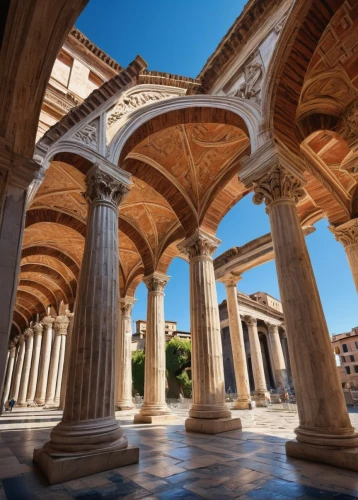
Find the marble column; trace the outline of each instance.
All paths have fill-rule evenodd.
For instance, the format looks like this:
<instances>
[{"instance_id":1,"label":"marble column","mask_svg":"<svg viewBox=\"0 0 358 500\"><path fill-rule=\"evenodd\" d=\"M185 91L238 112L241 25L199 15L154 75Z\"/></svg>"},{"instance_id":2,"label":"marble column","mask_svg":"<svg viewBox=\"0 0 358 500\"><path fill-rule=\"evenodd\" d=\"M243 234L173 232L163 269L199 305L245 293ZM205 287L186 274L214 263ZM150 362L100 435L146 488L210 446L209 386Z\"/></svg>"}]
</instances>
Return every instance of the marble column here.
<instances>
[{"instance_id":1,"label":"marble column","mask_svg":"<svg viewBox=\"0 0 358 500\"><path fill-rule=\"evenodd\" d=\"M167 406L165 397L166 377L165 338L164 299L164 289L170 277L156 272L142 279L148 288L147 320L146 327L145 360L145 371L144 394L143 404L139 414L135 415L134 422L139 423L154 423L170 421L175 419Z\"/></svg>"},{"instance_id":2,"label":"marble column","mask_svg":"<svg viewBox=\"0 0 358 500\"><path fill-rule=\"evenodd\" d=\"M119 410L125 410L132 409L134 406L132 398L132 358L131 345L132 339L131 316L132 307L136 301L131 297L126 297L119 300L119 307L120 311L116 339L116 408Z\"/></svg>"},{"instance_id":3,"label":"marble column","mask_svg":"<svg viewBox=\"0 0 358 500\"><path fill-rule=\"evenodd\" d=\"M268 324L268 336L270 348L272 359L272 366L276 389L287 388L288 383L287 376L285 361L282 347L278 327L278 325L274 324Z\"/></svg>"},{"instance_id":4,"label":"marble column","mask_svg":"<svg viewBox=\"0 0 358 500\"><path fill-rule=\"evenodd\" d=\"M179 244L178 249L188 257L190 268L190 301L191 323L193 403L189 411L189 417L185 423L186 430L212 434L242 427L240 419L231 419L231 413L225 403L225 392L222 347L218 306L213 261L212 256L221 241L201 230L197 230L194 234Z\"/></svg>"},{"instance_id":5,"label":"marble column","mask_svg":"<svg viewBox=\"0 0 358 500\"><path fill-rule=\"evenodd\" d=\"M62 379L63 364L64 358L64 351L65 343L62 342L62 337L65 338L69 321L66 316L58 316L55 321L54 326L55 335L51 352L51 357L48 380L46 395L45 406L47 408L56 406L55 397L59 371L61 370L61 378ZM62 358L61 365L61 369L60 368L60 358ZM58 398L57 407L59 402L59 394Z\"/></svg>"},{"instance_id":6,"label":"marble column","mask_svg":"<svg viewBox=\"0 0 358 500\"><path fill-rule=\"evenodd\" d=\"M14 375L13 382L10 394L10 399L18 400L21 379L26 347L25 342L24 334L20 334L18 340L18 354L16 362L15 371Z\"/></svg>"},{"instance_id":7,"label":"marble column","mask_svg":"<svg viewBox=\"0 0 358 500\"><path fill-rule=\"evenodd\" d=\"M60 395L59 408L64 409L67 385L70 360L71 347L73 324L73 319L74 313L66 309L66 315L69 320L69 324L67 328L66 348L65 351L63 371L61 387L60 391Z\"/></svg>"},{"instance_id":8,"label":"marble column","mask_svg":"<svg viewBox=\"0 0 358 500\"><path fill-rule=\"evenodd\" d=\"M249 338L251 359L254 382L255 387L254 396L257 406L266 406L266 400L269 396L267 389L262 355L259 337L257 327L257 319L250 316L244 316L244 320L248 327L248 334Z\"/></svg>"},{"instance_id":9,"label":"marble column","mask_svg":"<svg viewBox=\"0 0 358 500\"><path fill-rule=\"evenodd\" d=\"M42 348L41 352L39 373L36 391L35 400L36 404L40 406L45 404L50 362L51 358L52 336L53 332L52 331L53 324L55 320L52 316L45 316L41 321L43 328Z\"/></svg>"},{"instance_id":10,"label":"marble column","mask_svg":"<svg viewBox=\"0 0 358 500\"><path fill-rule=\"evenodd\" d=\"M40 355L41 351L42 339L43 325L37 321L32 328L34 333L33 352L29 381L28 387L27 398L26 402L28 406L35 406L35 395L39 372L39 367Z\"/></svg>"},{"instance_id":11,"label":"marble column","mask_svg":"<svg viewBox=\"0 0 358 500\"><path fill-rule=\"evenodd\" d=\"M119 285L118 254L118 205L128 191L129 175L117 167L106 165L93 165L87 173L85 198L88 204L87 231L81 269L74 322L70 364L65 405L62 421L51 431L50 440L43 448L34 451L34 459L51 484L69 480L136 462L139 457L139 449L130 447L119 422L115 418L115 378L115 336L118 323L118 295Z\"/></svg>"},{"instance_id":12,"label":"marble column","mask_svg":"<svg viewBox=\"0 0 358 500\"><path fill-rule=\"evenodd\" d=\"M287 336L285 332L284 332L282 337L281 339L281 343L284 356L285 363L287 376L288 386L289 389L293 388L293 382L291 366L289 352L288 347Z\"/></svg>"},{"instance_id":13,"label":"marble column","mask_svg":"<svg viewBox=\"0 0 358 500\"><path fill-rule=\"evenodd\" d=\"M3 400L4 404L9 400L9 396L12 379L14 370L14 366L16 351L16 345L14 342L10 342L9 347L10 354L9 355L9 360L8 360L6 376L4 388L4 395Z\"/></svg>"},{"instance_id":14,"label":"marble column","mask_svg":"<svg viewBox=\"0 0 358 500\"><path fill-rule=\"evenodd\" d=\"M219 280L224 283L226 290L226 295L230 335L236 383L237 396L237 400L234 406L238 409L248 409L251 402L248 373L245 349L242 325L239 310L237 294L237 283L241 278L241 277L232 273L230 273Z\"/></svg>"},{"instance_id":15,"label":"marble column","mask_svg":"<svg viewBox=\"0 0 358 500\"><path fill-rule=\"evenodd\" d=\"M358 437L350 421L334 357L332 353L331 341L310 260L297 212L296 203L305 195L299 173L292 175L279 155L274 157L274 167L254 184L255 193L254 202L258 204L265 200L269 216L281 299L284 314L299 417L299 425L295 431L297 440L286 442L286 451L290 455L340 466L358 471Z\"/></svg>"},{"instance_id":16,"label":"marble column","mask_svg":"<svg viewBox=\"0 0 358 500\"><path fill-rule=\"evenodd\" d=\"M24 331L25 345L26 345L25 350L25 355L23 367L20 387L17 405L21 407L27 406L26 398L27 394L32 359L33 349L33 336L34 332L32 328L29 328Z\"/></svg>"},{"instance_id":17,"label":"marble column","mask_svg":"<svg viewBox=\"0 0 358 500\"><path fill-rule=\"evenodd\" d=\"M330 229L333 233L337 241L341 242L343 244L348 260L349 264L353 277L357 292L358 292L358 218L356 218L338 226L330 226Z\"/></svg>"},{"instance_id":18,"label":"marble column","mask_svg":"<svg viewBox=\"0 0 358 500\"><path fill-rule=\"evenodd\" d=\"M59 408L62 384L63 378L64 362L66 349L67 335L68 328L70 321L67 315L63 315L56 318L55 326L59 331L61 337L61 341L59 359L57 377L55 394L54 401L54 406Z\"/></svg>"}]
</instances>

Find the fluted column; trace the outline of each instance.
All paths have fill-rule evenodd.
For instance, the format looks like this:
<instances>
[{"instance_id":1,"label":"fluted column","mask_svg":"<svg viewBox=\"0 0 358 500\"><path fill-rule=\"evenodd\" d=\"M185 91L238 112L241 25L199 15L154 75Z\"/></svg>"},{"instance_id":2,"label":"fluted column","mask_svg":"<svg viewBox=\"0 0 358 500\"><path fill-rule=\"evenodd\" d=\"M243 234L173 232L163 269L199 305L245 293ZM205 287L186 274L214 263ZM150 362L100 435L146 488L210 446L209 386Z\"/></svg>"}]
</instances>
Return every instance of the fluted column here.
<instances>
[{"instance_id":1,"label":"fluted column","mask_svg":"<svg viewBox=\"0 0 358 500\"><path fill-rule=\"evenodd\" d=\"M52 316L45 316L41 321L43 328L42 348L41 352L39 373L37 386L35 398L36 404L41 406L45 404L50 362L51 357L52 337L52 327L55 320Z\"/></svg>"},{"instance_id":2,"label":"fluted column","mask_svg":"<svg viewBox=\"0 0 358 500\"><path fill-rule=\"evenodd\" d=\"M32 328L34 333L33 352L29 381L28 387L27 398L26 402L28 406L35 406L35 395L39 372L39 367L40 355L41 351L42 339L43 325L37 321Z\"/></svg>"},{"instance_id":3,"label":"fluted column","mask_svg":"<svg viewBox=\"0 0 358 500\"><path fill-rule=\"evenodd\" d=\"M60 396L59 407L64 410L65 399L67 387L68 380L68 376L70 360L71 347L73 326L73 319L74 313L66 309L66 315L69 320L69 324L67 328L67 332L66 345L64 359L63 371L61 387L60 392Z\"/></svg>"},{"instance_id":4,"label":"fluted column","mask_svg":"<svg viewBox=\"0 0 358 500\"><path fill-rule=\"evenodd\" d=\"M18 400L21 379L26 347L25 342L24 334L20 334L18 340L18 354L16 363L14 376L10 394L10 399Z\"/></svg>"},{"instance_id":5,"label":"fluted column","mask_svg":"<svg viewBox=\"0 0 358 500\"><path fill-rule=\"evenodd\" d=\"M135 416L134 421L138 423L142 422L147 423L152 423L164 420L171 420L174 418L166 404L165 392L166 380L165 335L164 304L164 289L169 279L169 277L159 273L153 273L143 279L147 287L148 291L147 317L146 330L145 357L145 371L144 394L143 404L139 414Z\"/></svg>"},{"instance_id":6,"label":"fluted column","mask_svg":"<svg viewBox=\"0 0 358 500\"><path fill-rule=\"evenodd\" d=\"M257 327L257 319L250 316L245 316L244 319L248 327L248 331L253 375L255 387L254 396L257 406L266 406L266 397L268 397L263 361L259 337Z\"/></svg>"},{"instance_id":7,"label":"fluted column","mask_svg":"<svg viewBox=\"0 0 358 500\"><path fill-rule=\"evenodd\" d=\"M16 345L14 342L10 342L9 345L9 360L8 360L6 376L4 388L4 399L3 397L4 404L9 400L9 396L12 379L14 370L14 366L16 351Z\"/></svg>"},{"instance_id":8,"label":"fluted column","mask_svg":"<svg viewBox=\"0 0 358 500\"><path fill-rule=\"evenodd\" d=\"M115 418L114 369L115 332L118 325L118 298L119 282L118 259L118 205L128 191L128 175L117 167L94 165L87 173L85 198L88 203L87 232L78 289L76 309L74 319L73 334L68 384L63 419L51 432L50 441L45 444L43 450L35 450L34 458L50 482L60 482L124 465L138 461L138 448L128 448L128 442L119 423ZM73 457L76 457L76 466L73 468ZM62 457L59 462L56 457ZM100 453L100 457L93 456Z\"/></svg>"},{"instance_id":9,"label":"fluted column","mask_svg":"<svg viewBox=\"0 0 358 500\"><path fill-rule=\"evenodd\" d=\"M237 395L237 400L234 406L238 409L248 409L251 401L249 385L249 381L244 341L243 332L239 309L237 294L237 282L242 278L232 273L230 273L219 280L225 284L229 325L231 343L236 383Z\"/></svg>"},{"instance_id":10,"label":"fluted column","mask_svg":"<svg viewBox=\"0 0 358 500\"><path fill-rule=\"evenodd\" d=\"M59 359L57 376L54 403L55 407L59 407L61 390L62 385L64 364L68 328L70 321L67 315L66 315L56 317L55 328L59 329L59 332L61 339Z\"/></svg>"},{"instance_id":11,"label":"fluted column","mask_svg":"<svg viewBox=\"0 0 358 500\"><path fill-rule=\"evenodd\" d=\"M358 454L344 454L344 450L338 451L339 447L354 447L358 445L358 437L350 422L334 358L332 354L331 342L309 256L297 213L296 202L305 195L301 180L287 171L281 164L281 159L278 155L274 161L274 167L254 185L255 189L254 202L258 204L265 200L269 216L281 299L284 314L300 424L295 431L298 440L286 443L287 453L309 459L338 464L358 470ZM329 446L329 453L324 447Z\"/></svg>"},{"instance_id":12,"label":"fluted column","mask_svg":"<svg viewBox=\"0 0 358 500\"><path fill-rule=\"evenodd\" d=\"M65 342L63 342L63 338L65 339L67 331L67 327L69 322L67 316L58 316L56 319L54 324L55 336L52 347L49 374L46 394L45 407L52 407L56 406L55 398L59 372L61 371L61 380L62 378ZM59 393L58 395L57 407L59 402ZM60 366L60 358L61 360L61 369Z\"/></svg>"},{"instance_id":13,"label":"fluted column","mask_svg":"<svg viewBox=\"0 0 358 500\"><path fill-rule=\"evenodd\" d=\"M271 354L272 356L272 362L276 389L283 388L287 388L288 384L286 368L284 356L279 333L278 325L274 324L268 324L268 334Z\"/></svg>"},{"instance_id":14,"label":"fluted column","mask_svg":"<svg viewBox=\"0 0 358 500\"><path fill-rule=\"evenodd\" d=\"M346 253L355 284L357 292L358 292L358 217L336 227L330 225L330 229L333 233L337 241L342 243Z\"/></svg>"},{"instance_id":15,"label":"fluted column","mask_svg":"<svg viewBox=\"0 0 358 500\"><path fill-rule=\"evenodd\" d=\"M33 349L33 335L34 333L32 328L29 328L24 331L25 346L26 344L25 351L25 355L23 367L20 387L17 405L19 406L27 406L26 399L29 381L29 377L32 359Z\"/></svg>"},{"instance_id":16,"label":"fluted column","mask_svg":"<svg viewBox=\"0 0 358 500\"><path fill-rule=\"evenodd\" d=\"M131 297L126 297L119 300L119 307L120 311L118 325L116 340L116 384L116 408L119 410L127 410L134 407L132 397L132 366L131 345L132 339L131 316L132 307L136 301Z\"/></svg>"},{"instance_id":17,"label":"fluted column","mask_svg":"<svg viewBox=\"0 0 358 500\"><path fill-rule=\"evenodd\" d=\"M190 301L191 323L193 403L189 411L189 418L185 421L186 430L207 433L215 433L241 427L240 419L231 419L231 413L225 403L225 394L223 360L218 306L213 261L212 256L221 241L201 230L197 230L193 235L181 243L178 248L189 257L190 273Z\"/></svg>"}]
</instances>

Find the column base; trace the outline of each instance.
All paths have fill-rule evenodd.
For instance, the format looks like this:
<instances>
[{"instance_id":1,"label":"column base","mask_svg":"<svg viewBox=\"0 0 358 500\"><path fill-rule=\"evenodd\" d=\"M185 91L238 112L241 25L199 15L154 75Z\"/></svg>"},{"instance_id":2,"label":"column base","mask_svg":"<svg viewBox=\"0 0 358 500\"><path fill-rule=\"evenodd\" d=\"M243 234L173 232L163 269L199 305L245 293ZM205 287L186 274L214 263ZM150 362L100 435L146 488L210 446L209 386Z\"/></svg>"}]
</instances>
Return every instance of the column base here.
<instances>
[{"instance_id":1,"label":"column base","mask_svg":"<svg viewBox=\"0 0 358 500\"><path fill-rule=\"evenodd\" d=\"M45 409L56 409L54 408L58 409L59 405L58 403L54 402L47 402L49 403L45 403L43 407Z\"/></svg>"},{"instance_id":2,"label":"column base","mask_svg":"<svg viewBox=\"0 0 358 500\"><path fill-rule=\"evenodd\" d=\"M39 467L50 484L56 484L101 472L123 466L138 463L139 459L139 448L135 447L128 447L128 448L89 455L73 457L67 457L55 458L46 453L43 448L34 450L33 460Z\"/></svg>"},{"instance_id":3,"label":"column base","mask_svg":"<svg viewBox=\"0 0 358 500\"><path fill-rule=\"evenodd\" d=\"M122 402L124 403L119 402L115 404L116 411L120 411L131 410L135 408L135 406L133 403L127 402Z\"/></svg>"},{"instance_id":4,"label":"column base","mask_svg":"<svg viewBox=\"0 0 358 500\"><path fill-rule=\"evenodd\" d=\"M232 409L243 410L249 409L250 408L251 400L241 401L238 400L234 402L233 405Z\"/></svg>"},{"instance_id":5,"label":"column base","mask_svg":"<svg viewBox=\"0 0 358 500\"><path fill-rule=\"evenodd\" d=\"M270 393L268 392L257 392L259 393L254 393L253 399L256 403L256 406L261 407L266 407L266 400L269 399L270 401Z\"/></svg>"},{"instance_id":6,"label":"column base","mask_svg":"<svg viewBox=\"0 0 358 500\"><path fill-rule=\"evenodd\" d=\"M242 428L241 422L241 418L224 418L214 419L194 418L188 417L185 422L185 428L187 432L192 432L208 434L215 434L228 431L240 429Z\"/></svg>"},{"instance_id":7,"label":"column base","mask_svg":"<svg viewBox=\"0 0 358 500\"><path fill-rule=\"evenodd\" d=\"M136 414L134 417L133 423L137 424L141 423L150 424L169 424L175 421L177 421L177 417L176 416L171 414L151 416L149 415Z\"/></svg>"},{"instance_id":8,"label":"column base","mask_svg":"<svg viewBox=\"0 0 358 500\"><path fill-rule=\"evenodd\" d=\"M29 406L27 402L23 402L25 403L17 403L16 406L19 407L23 407L21 408Z\"/></svg>"},{"instance_id":9,"label":"column base","mask_svg":"<svg viewBox=\"0 0 358 500\"><path fill-rule=\"evenodd\" d=\"M310 461L322 463L358 472L358 447L346 448L341 447L323 446L300 442L294 440L292 441L288 441L285 446L287 455L298 458Z\"/></svg>"}]
</instances>

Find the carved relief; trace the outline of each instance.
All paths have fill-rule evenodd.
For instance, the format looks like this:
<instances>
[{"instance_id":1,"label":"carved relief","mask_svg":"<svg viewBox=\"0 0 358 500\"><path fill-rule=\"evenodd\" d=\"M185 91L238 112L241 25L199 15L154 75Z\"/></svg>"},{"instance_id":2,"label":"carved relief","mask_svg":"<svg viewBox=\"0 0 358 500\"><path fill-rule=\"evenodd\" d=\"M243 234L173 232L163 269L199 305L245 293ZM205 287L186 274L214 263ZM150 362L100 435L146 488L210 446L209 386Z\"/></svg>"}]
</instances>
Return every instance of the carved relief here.
<instances>
[{"instance_id":1,"label":"carved relief","mask_svg":"<svg viewBox=\"0 0 358 500\"><path fill-rule=\"evenodd\" d=\"M239 87L227 95L248 99L260 100L260 96L264 71L262 61L258 51L250 57L235 75L235 80L244 80L239 85Z\"/></svg>"},{"instance_id":2,"label":"carved relief","mask_svg":"<svg viewBox=\"0 0 358 500\"><path fill-rule=\"evenodd\" d=\"M129 95L122 98L115 107L109 116L107 122L109 127L119 120L125 115L138 108L148 103L149 103L174 97L177 95L168 92L152 91L145 91Z\"/></svg>"},{"instance_id":3,"label":"carved relief","mask_svg":"<svg viewBox=\"0 0 358 500\"><path fill-rule=\"evenodd\" d=\"M86 200L90 205L93 202L103 201L111 203L117 207L119 204L128 193L129 189L127 185L115 179L110 175L102 170L98 165L96 168L90 171L86 178L87 188L86 192L83 195Z\"/></svg>"},{"instance_id":4,"label":"carved relief","mask_svg":"<svg viewBox=\"0 0 358 500\"><path fill-rule=\"evenodd\" d=\"M351 89L349 85L342 79L344 78L334 77L327 75L327 78L321 78L317 79L306 87L303 93L302 98L302 103L312 99L317 98L334 98L340 100L346 98L350 93Z\"/></svg>"},{"instance_id":5,"label":"carved relief","mask_svg":"<svg viewBox=\"0 0 358 500\"><path fill-rule=\"evenodd\" d=\"M97 142L98 130L97 132L98 125L98 121L94 120L83 128L75 133L73 140L83 143L87 146L93 149L97 149Z\"/></svg>"},{"instance_id":6,"label":"carved relief","mask_svg":"<svg viewBox=\"0 0 358 500\"><path fill-rule=\"evenodd\" d=\"M278 166L273 168L270 172L260 179L257 183L253 183L254 187L254 193L253 202L258 205L265 201L265 205L269 206L273 202L281 199L290 200L296 203L305 196L305 192L300 181L295 177L280 166Z\"/></svg>"}]
</instances>

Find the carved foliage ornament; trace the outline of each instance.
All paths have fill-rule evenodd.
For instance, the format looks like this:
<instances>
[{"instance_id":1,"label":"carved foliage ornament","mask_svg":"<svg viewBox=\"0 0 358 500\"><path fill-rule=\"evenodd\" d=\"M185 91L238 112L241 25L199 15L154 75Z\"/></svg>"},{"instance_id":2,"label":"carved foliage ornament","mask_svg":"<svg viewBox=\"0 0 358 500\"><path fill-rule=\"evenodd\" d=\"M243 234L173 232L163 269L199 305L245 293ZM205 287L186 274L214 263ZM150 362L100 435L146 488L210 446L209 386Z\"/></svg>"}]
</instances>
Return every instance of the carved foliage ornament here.
<instances>
[{"instance_id":1,"label":"carved foliage ornament","mask_svg":"<svg viewBox=\"0 0 358 500\"><path fill-rule=\"evenodd\" d=\"M46 316L42 318L41 322L44 326L48 328L51 327L55 320L53 317L49 316Z\"/></svg>"},{"instance_id":2,"label":"carved foliage ornament","mask_svg":"<svg viewBox=\"0 0 358 500\"><path fill-rule=\"evenodd\" d=\"M102 201L111 203L116 207L120 204L129 191L128 186L121 182L115 179L110 175L100 169L100 166L90 171L90 175L86 177L87 189L83 196L89 204Z\"/></svg>"},{"instance_id":3,"label":"carved foliage ornament","mask_svg":"<svg viewBox=\"0 0 358 500\"><path fill-rule=\"evenodd\" d=\"M33 336L34 332L32 328L26 328L24 332L24 336L25 340L26 340Z\"/></svg>"},{"instance_id":4,"label":"carved foliage ornament","mask_svg":"<svg viewBox=\"0 0 358 500\"><path fill-rule=\"evenodd\" d=\"M123 316L130 317L134 303L129 301L121 301L120 303L120 307L121 315Z\"/></svg>"},{"instance_id":5,"label":"carved foliage ornament","mask_svg":"<svg viewBox=\"0 0 358 500\"><path fill-rule=\"evenodd\" d=\"M245 322L248 326L257 326L257 319L251 316L244 316L244 318L243 318Z\"/></svg>"},{"instance_id":6,"label":"carved foliage ornament","mask_svg":"<svg viewBox=\"0 0 358 500\"><path fill-rule=\"evenodd\" d=\"M97 123L98 122L94 121L84 126L85 127L78 131L77 131L73 137L73 139L86 145L94 149L97 149Z\"/></svg>"},{"instance_id":7,"label":"carved foliage ornament","mask_svg":"<svg viewBox=\"0 0 358 500\"><path fill-rule=\"evenodd\" d=\"M345 248L351 245L358 244L358 219L352 219L352 220L337 227L331 226L329 228L334 235L336 240L342 243Z\"/></svg>"},{"instance_id":8,"label":"carved foliage ornament","mask_svg":"<svg viewBox=\"0 0 358 500\"><path fill-rule=\"evenodd\" d=\"M65 315L61 315L63 316L57 316L54 327L57 334L62 335L66 335L67 333L67 329L69 322L69 320L67 316Z\"/></svg>"},{"instance_id":9,"label":"carved foliage ornament","mask_svg":"<svg viewBox=\"0 0 358 500\"><path fill-rule=\"evenodd\" d=\"M279 200L290 200L296 203L305 196L305 192L300 181L294 176L281 167L280 166L276 166L267 174L260 179L257 183L253 183L254 187L254 193L253 202L258 205L265 201L266 206L268 206L273 202Z\"/></svg>"},{"instance_id":10,"label":"carved foliage ornament","mask_svg":"<svg viewBox=\"0 0 358 500\"><path fill-rule=\"evenodd\" d=\"M207 256L211 257L216 250L219 244L220 244L220 240L204 232L199 230L194 233L194 235L183 241L178 247L180 251L184 254L190 259L194 257L203 256Z\"/></svg>"},{"instance_id":11,"label":"carved foliage ornament","mask_svg":"<svg viewBox=\"0 0 358 500\"><path fill-rule=\"evenodd\" d=\"M33 326L33 328L32 326L35 335L41 335L43 330L43 325L40 323L36 322Z\"/></svg>"},{"instance_id":12,"label":"carved foliage ornament","mask_svg":"<svg viewBox=\"0 0 358 500\"><path fill-rule=\"evenodd\" d=\"M169 279L170 278L166 276L152 275L143 280L147 286L148 292L163 292L166 285Z\"/></svg>"}]
</instances>

